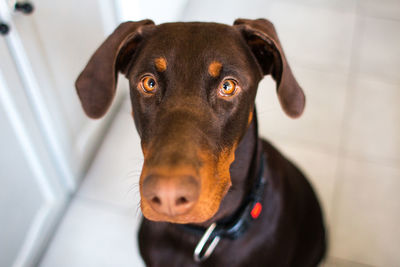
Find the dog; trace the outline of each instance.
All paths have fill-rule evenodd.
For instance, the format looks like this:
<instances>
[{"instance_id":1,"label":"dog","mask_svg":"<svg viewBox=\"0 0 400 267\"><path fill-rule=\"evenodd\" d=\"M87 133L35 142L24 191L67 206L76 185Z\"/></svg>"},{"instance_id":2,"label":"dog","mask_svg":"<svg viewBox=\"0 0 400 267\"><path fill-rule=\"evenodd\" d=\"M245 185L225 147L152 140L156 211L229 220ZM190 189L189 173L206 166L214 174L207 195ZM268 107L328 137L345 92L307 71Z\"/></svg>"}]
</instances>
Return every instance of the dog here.
<instances>
[{"instance_id":1,"label":"dog","mask_svg":"<svg viewBox=\"0 0 400 267\"><path fill-rule=\"evenodd\" d=\"M155 24L150 20L122 23L97 49L76 81L77 92L85 112L90 118L100 118L106 113L115 94L118 73L124 74L129 81L134 122L141 140L144 161L139 183L143 218L139 232L139 242L140 252L147 266L308 266L317 266L323 258L326 250L326 238L322 212L314 191L301 172L268 142L259 138L255 108L255 98L259 81L266 75L271 75L277 85L277 94L283 111L292 118L298 118L305 108L305 97L289 66L273 24L265 19L237 19L232 26L223 24L194 22Z\"/></svg>"}]
</instances>

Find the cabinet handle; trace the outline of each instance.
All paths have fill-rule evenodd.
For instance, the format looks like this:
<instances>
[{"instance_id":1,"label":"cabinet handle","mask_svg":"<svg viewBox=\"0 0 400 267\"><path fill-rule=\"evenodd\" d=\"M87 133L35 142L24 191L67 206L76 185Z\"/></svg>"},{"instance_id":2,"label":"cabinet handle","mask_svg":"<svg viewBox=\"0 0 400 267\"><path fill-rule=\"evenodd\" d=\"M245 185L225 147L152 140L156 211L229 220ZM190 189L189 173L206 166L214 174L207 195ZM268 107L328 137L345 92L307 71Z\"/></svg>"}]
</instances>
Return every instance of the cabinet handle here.
<instances>
[{"instance_id":1,"label":"cabinet handle","mask_svg":"<svg viewBox=\"0 0 400 267\"><path fill-rule=\"evenodd\" d=\"M10 28L7 24L0 22L0 33L1 35L5 35L9 32Z\"/></svg>"},{"instance_id":2,"label":"cabinet handle","mask_svg":"<svg viewBox=\"0 0 400 267\"><path fill-rule=\"evenodd\" d=\"M14 7L16 11L18 11L23 12L21 13L28 15L26 14L31 14L34 10L32 3L28 2L17 2Z\"/></svg>"}]
</instances>

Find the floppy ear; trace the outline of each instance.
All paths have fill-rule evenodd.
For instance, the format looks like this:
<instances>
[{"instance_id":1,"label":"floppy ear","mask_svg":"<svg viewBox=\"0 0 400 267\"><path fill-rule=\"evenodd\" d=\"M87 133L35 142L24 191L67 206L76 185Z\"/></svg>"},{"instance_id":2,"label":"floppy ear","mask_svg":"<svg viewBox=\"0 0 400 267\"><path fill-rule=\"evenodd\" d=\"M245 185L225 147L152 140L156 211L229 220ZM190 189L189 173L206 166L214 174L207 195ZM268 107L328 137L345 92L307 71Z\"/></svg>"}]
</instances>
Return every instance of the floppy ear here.
<instances>
[{"instance_id":1,"label":"floppy ear","mask_svg":"<svg viewBox=\"0 0 400 267\"><path fill-rule=\"evenodd\" d=\"M271 74L277 84L277 91L281 106L287 115L293 118L299 117L303 112L305 105L305 97L303 92L293 75L291 70L288 64L273 24L267 20L263 19L252 20L244 19L236 19L234 24L242 34L258 62L264 75Z\"/></svg>"},{"instance_id":2,"label":"floppy ear","mask_svg":"<svg viewBox=\"0 0 400 267\"><path fill-rule=\"evenodd\" d=\"M101 45L92 56L85 68L79 76L75 84L76 88L84 110L87 115L92 118L100 118L105 114L109 107L115 94L117 81L118 71L124 71L129 60L126 56L132 55L133 51L139 42L143 26L148 25L154 25L154 22L150 20L144 20L136 22L127 22L120 24L117 28Z\"/></svg>"}]
</instances>

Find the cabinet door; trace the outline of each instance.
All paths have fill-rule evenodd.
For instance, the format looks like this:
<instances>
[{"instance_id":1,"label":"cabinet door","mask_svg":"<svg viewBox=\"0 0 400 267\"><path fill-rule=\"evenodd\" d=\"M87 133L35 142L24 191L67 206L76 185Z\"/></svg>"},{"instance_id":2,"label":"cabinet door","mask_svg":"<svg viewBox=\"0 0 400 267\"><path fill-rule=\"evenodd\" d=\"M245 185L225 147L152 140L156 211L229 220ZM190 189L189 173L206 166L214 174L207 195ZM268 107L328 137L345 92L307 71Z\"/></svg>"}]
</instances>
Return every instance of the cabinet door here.
<instances>
[{"instance_id":1,"label":"cabinet door","mask_svg":"<svg viewBox=\"0 0 400 267\"><path fill-rule=\"evenodd\" d=\"M68 201L99 143L103 133L112 119L124 92L121 88L115 102L109 113L103 120L95 121L87 119L82 110L74 88L74 81L93 52L116 25L112 1L105 0L71 1L56 1L44 0L32 1L35 11L28 16L14 11L14 5L16 1L0 0L0 21L9 25L10 29L8 34L0 37L0 184L0 266L35 266L48 241Z\"/></svg>"},{"instance_id":2,"label":"cabinet door","mask_svg":"<svg viewBox=\"0 0 400 267\"><path fill-rule=\"evenodd\" d=\"M123 94L127 92L125 82L125 90L120 89L113 106L105 118L101 120L92 120L87 118L82 109L74 87L74 82L93 52L117 24L113 0L93 0L81 1L77 0L63 1L43 0L31 1L34 7L33 13L27 15L13 9L13 1L2 0L2 14L10 25L10 32L7 39L9 49L15 61L30 102L39 124L45 135L56 165L60 170L66 184L71 190L75 189L98 145L102 135L113 116Z\"/></svg>"},{"instance_id":3,"label":"cabinet door","mask_svg":"<svg viewBox=\"0 0 400 267\"><path fill-rule=\"evenodd\" d=\"M7 50L5 39L0 37L0 125L1 129L0 134L0 234L0 266L33 266L47 241L66 203L68 195L67 188L60 183L58 171L52 163L51 156L48 152L46 143L33 115L28 99L25 94L24 89L16 70L14 62Z\"/></svg>"}]
</instances>

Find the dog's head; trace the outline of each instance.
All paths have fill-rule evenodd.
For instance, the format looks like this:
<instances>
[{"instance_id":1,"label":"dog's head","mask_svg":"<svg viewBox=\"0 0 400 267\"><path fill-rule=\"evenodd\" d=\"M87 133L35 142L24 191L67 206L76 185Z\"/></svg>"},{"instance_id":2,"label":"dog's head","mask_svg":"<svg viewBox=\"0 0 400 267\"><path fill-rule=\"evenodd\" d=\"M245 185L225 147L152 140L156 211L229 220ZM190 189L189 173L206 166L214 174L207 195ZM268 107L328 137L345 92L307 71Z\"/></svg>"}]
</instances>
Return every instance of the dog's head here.
<instances>
[{"instance_id":1,"label":"dog's head","mask_svg":"<svg viewBox=\"0 0 400 267\"><path fill-rule=\"evenodd\" d=\"M141 208L145 217L151 220L181 223L197 223L206 221L216 213L223 198L231 185L230 166L234 159L235 150L246 131L252 119L257 86L264 75L271 74L277 84L277 93L283 110L291 117L301 116L305 102L304 94L294 78L288 65L273 25L265 19L253 20L237 19L233 26L213 23L172 23L156 25L150 20L122 23L96 51L76 82L76 87L84 109L89 117L98 118L104 115L111 103L115 93L118 72L125 74L130 84L130 92L135 125L141 138L144 162L140 180Z\"/></svg>"}]
</instances>

